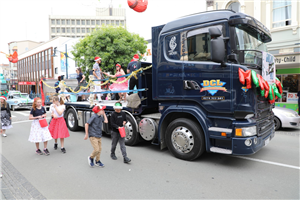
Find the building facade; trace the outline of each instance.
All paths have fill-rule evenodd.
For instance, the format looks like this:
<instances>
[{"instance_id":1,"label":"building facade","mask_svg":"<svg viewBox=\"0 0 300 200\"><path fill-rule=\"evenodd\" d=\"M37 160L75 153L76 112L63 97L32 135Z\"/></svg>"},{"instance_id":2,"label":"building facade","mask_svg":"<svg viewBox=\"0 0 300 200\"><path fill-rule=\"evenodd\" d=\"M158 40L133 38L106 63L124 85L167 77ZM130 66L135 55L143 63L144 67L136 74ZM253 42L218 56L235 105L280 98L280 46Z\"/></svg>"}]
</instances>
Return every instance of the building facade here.
<instances>
[{"instance_id":1,"label":"building facade","mask_svg":"<svg viewBox=\"0 0 300 200\"><path fill-rule=\"evenodd\" d=\"M261 22L271 31L272 37L272 42L267 43L269 53L273 54L275 57L276 71L276 75L280 80L283 85L283 93L282 98L277 100L275 104L277 106L289 108L298 111L297 96L297 92L300 91L300 16L300 0L281 0L279 1L263 0L248 1L244 0L221 0L219 1L207 1L207 10L230 9L239 12L245 13L255 18Z\"/></svg>"},{"instance_id":2,"label":"building facade","mask_svg":"<svg viewBox=\"0 0 300 200\"><path fill-rule=\"evenodd\" d=\"M49 15L49 39L59 36L68 37L72 38L83 37L87 34L91 33L95 28L104 25L121 26L126 27L126 13L124 8L97 8L96 11L95 16L77 16L55 15Z\"/></svg>"},{"instance_id":3,"label":"building facade","mask_svg":"<svg viewBox=\"0 0 300 200\"><path fill-rule=\"evenodd\" d=\"M35 93L37 94L41 92L39 85L39 81L43 78L50 79L57 79L59 75L64 75L66 78L66 67L70 70L68 71L69 75L75 73L76 64L74 60L68 58L68 63L67 67L63 54L65 50L65 46L67 43L67 51L69 56L72 57L70 51L73 51L72 46L78 39L63 37L56 37L20 55L19 54L18 67L18 79L19 83L19 91L27 93ZM35 82L35 85L24 85L25 82ZM55 46L57 49L56 56L54 56L54 50Z\"/></svg>"},{"instance_id":4,"label":"building facade","mask_svg":"<svg viewBox=\"0 0 300 200\"><path fill-rule=\"evenodd\" d=\"M41 43L42 42L38 42L27 40L23 40L25 41L15 41L8 43L8 50L9 54L13 54L15 51L19 54L18 55L23 53L33 48ZM7 77L6 79L10 89L11 89L13 85L17 87L18 82L17 75L17 63L11 63L10 61L9 66L9 72L7 73Z\"/></svg>"}]
</instances>

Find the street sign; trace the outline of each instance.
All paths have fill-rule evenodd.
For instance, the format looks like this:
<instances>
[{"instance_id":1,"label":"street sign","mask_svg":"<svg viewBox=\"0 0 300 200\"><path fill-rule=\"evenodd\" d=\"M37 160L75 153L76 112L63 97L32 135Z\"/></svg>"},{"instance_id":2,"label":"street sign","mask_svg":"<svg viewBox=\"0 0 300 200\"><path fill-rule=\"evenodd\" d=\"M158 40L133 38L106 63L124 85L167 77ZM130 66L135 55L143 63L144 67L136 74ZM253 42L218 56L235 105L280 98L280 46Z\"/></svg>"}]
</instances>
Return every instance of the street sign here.
<instances>
[{"instance_id":1,"label":"street sign","mask_svg":"<svg viewBox=\"0 0 300 200\"><path fill-rule=\"evenodd\" d=\"M36 83L34 82L20 82L17 84L22 85L36 85Z\"/></svg>"}]
</instances>

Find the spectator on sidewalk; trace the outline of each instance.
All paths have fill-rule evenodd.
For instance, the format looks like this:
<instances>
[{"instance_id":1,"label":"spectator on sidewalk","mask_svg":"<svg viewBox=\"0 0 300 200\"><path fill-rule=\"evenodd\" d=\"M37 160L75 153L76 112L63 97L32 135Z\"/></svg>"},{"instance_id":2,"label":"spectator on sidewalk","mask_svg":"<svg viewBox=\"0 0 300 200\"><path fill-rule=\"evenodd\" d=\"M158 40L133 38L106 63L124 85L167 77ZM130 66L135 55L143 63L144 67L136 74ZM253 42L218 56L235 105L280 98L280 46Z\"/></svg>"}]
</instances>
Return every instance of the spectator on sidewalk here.
<instances>
[{"instance_id":1,"label":"spectator on sidewalk","mask_svg":"<svg viewBox=\"0 0 300 200\"><path fill-rule=\"evenodd\" d=\"M3 137L7 137L7 135L5 133L6 130L12 128L11 114L10 110L9 105L5 96L1 96L0 98L1 102L1 116L0 131L0 135L1 133Z\"/></svg>"}]
</instances>

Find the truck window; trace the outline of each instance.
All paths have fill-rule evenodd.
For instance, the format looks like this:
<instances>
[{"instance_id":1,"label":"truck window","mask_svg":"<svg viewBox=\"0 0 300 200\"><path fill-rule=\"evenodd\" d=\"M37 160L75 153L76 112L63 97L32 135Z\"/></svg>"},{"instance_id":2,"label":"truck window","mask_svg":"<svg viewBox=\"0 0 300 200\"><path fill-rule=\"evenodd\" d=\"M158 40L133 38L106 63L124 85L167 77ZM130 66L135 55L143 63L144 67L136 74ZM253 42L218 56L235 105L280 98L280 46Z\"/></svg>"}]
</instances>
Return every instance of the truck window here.
<instances>
[{"instance_id":1,"label":"truck window","mask_svg":"<svg viewBox=\"0 0 300 200\"><path fill-rule=\"evenodd\" d=\"M211 44L210 42L211 38L208 29L212 26L208 27L207 27L190 31L187 34L187 54L188 52L187 60L190 61L210 61L211 59L211 54L210 56L211 48ZM222 27L224 26L220 25L215 26L218 27L221 31L222 33Z\"/></svg>"},{"instance_id":2,"label":"truck window","mask_svg":"<svg viewBox=\"0 0 300 200\"><path fill-rule=\"evenodd\" d=\"M180 60L180 34L173 34L175 35L166 36L165 39L165 44L166 54L168 57L169 58L175 60Z\"/></svg>"}]
</instances>

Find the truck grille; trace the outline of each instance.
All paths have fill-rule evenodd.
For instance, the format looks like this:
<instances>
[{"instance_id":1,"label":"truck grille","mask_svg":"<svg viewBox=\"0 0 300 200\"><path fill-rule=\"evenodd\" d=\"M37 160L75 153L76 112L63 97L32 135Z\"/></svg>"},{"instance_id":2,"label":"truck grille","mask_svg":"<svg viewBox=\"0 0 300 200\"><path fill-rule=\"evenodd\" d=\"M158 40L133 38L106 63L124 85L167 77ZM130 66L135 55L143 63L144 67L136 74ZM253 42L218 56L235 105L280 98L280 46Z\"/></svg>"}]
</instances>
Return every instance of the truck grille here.
<instances>
[{"instance_id":1,"label":"truck grille","mask_svg":"<svg viewBox=\"0 0 300 200\"><path fill-rule=\"evenodd\" d=\"M270 133L274 127L274 115L272 111L272 106L274 105L269 104L267 100L259 95L257 97L257 114L256 118L257 122L257 130L258 136L263 136Z\"/></svg>"}]
</instances>

